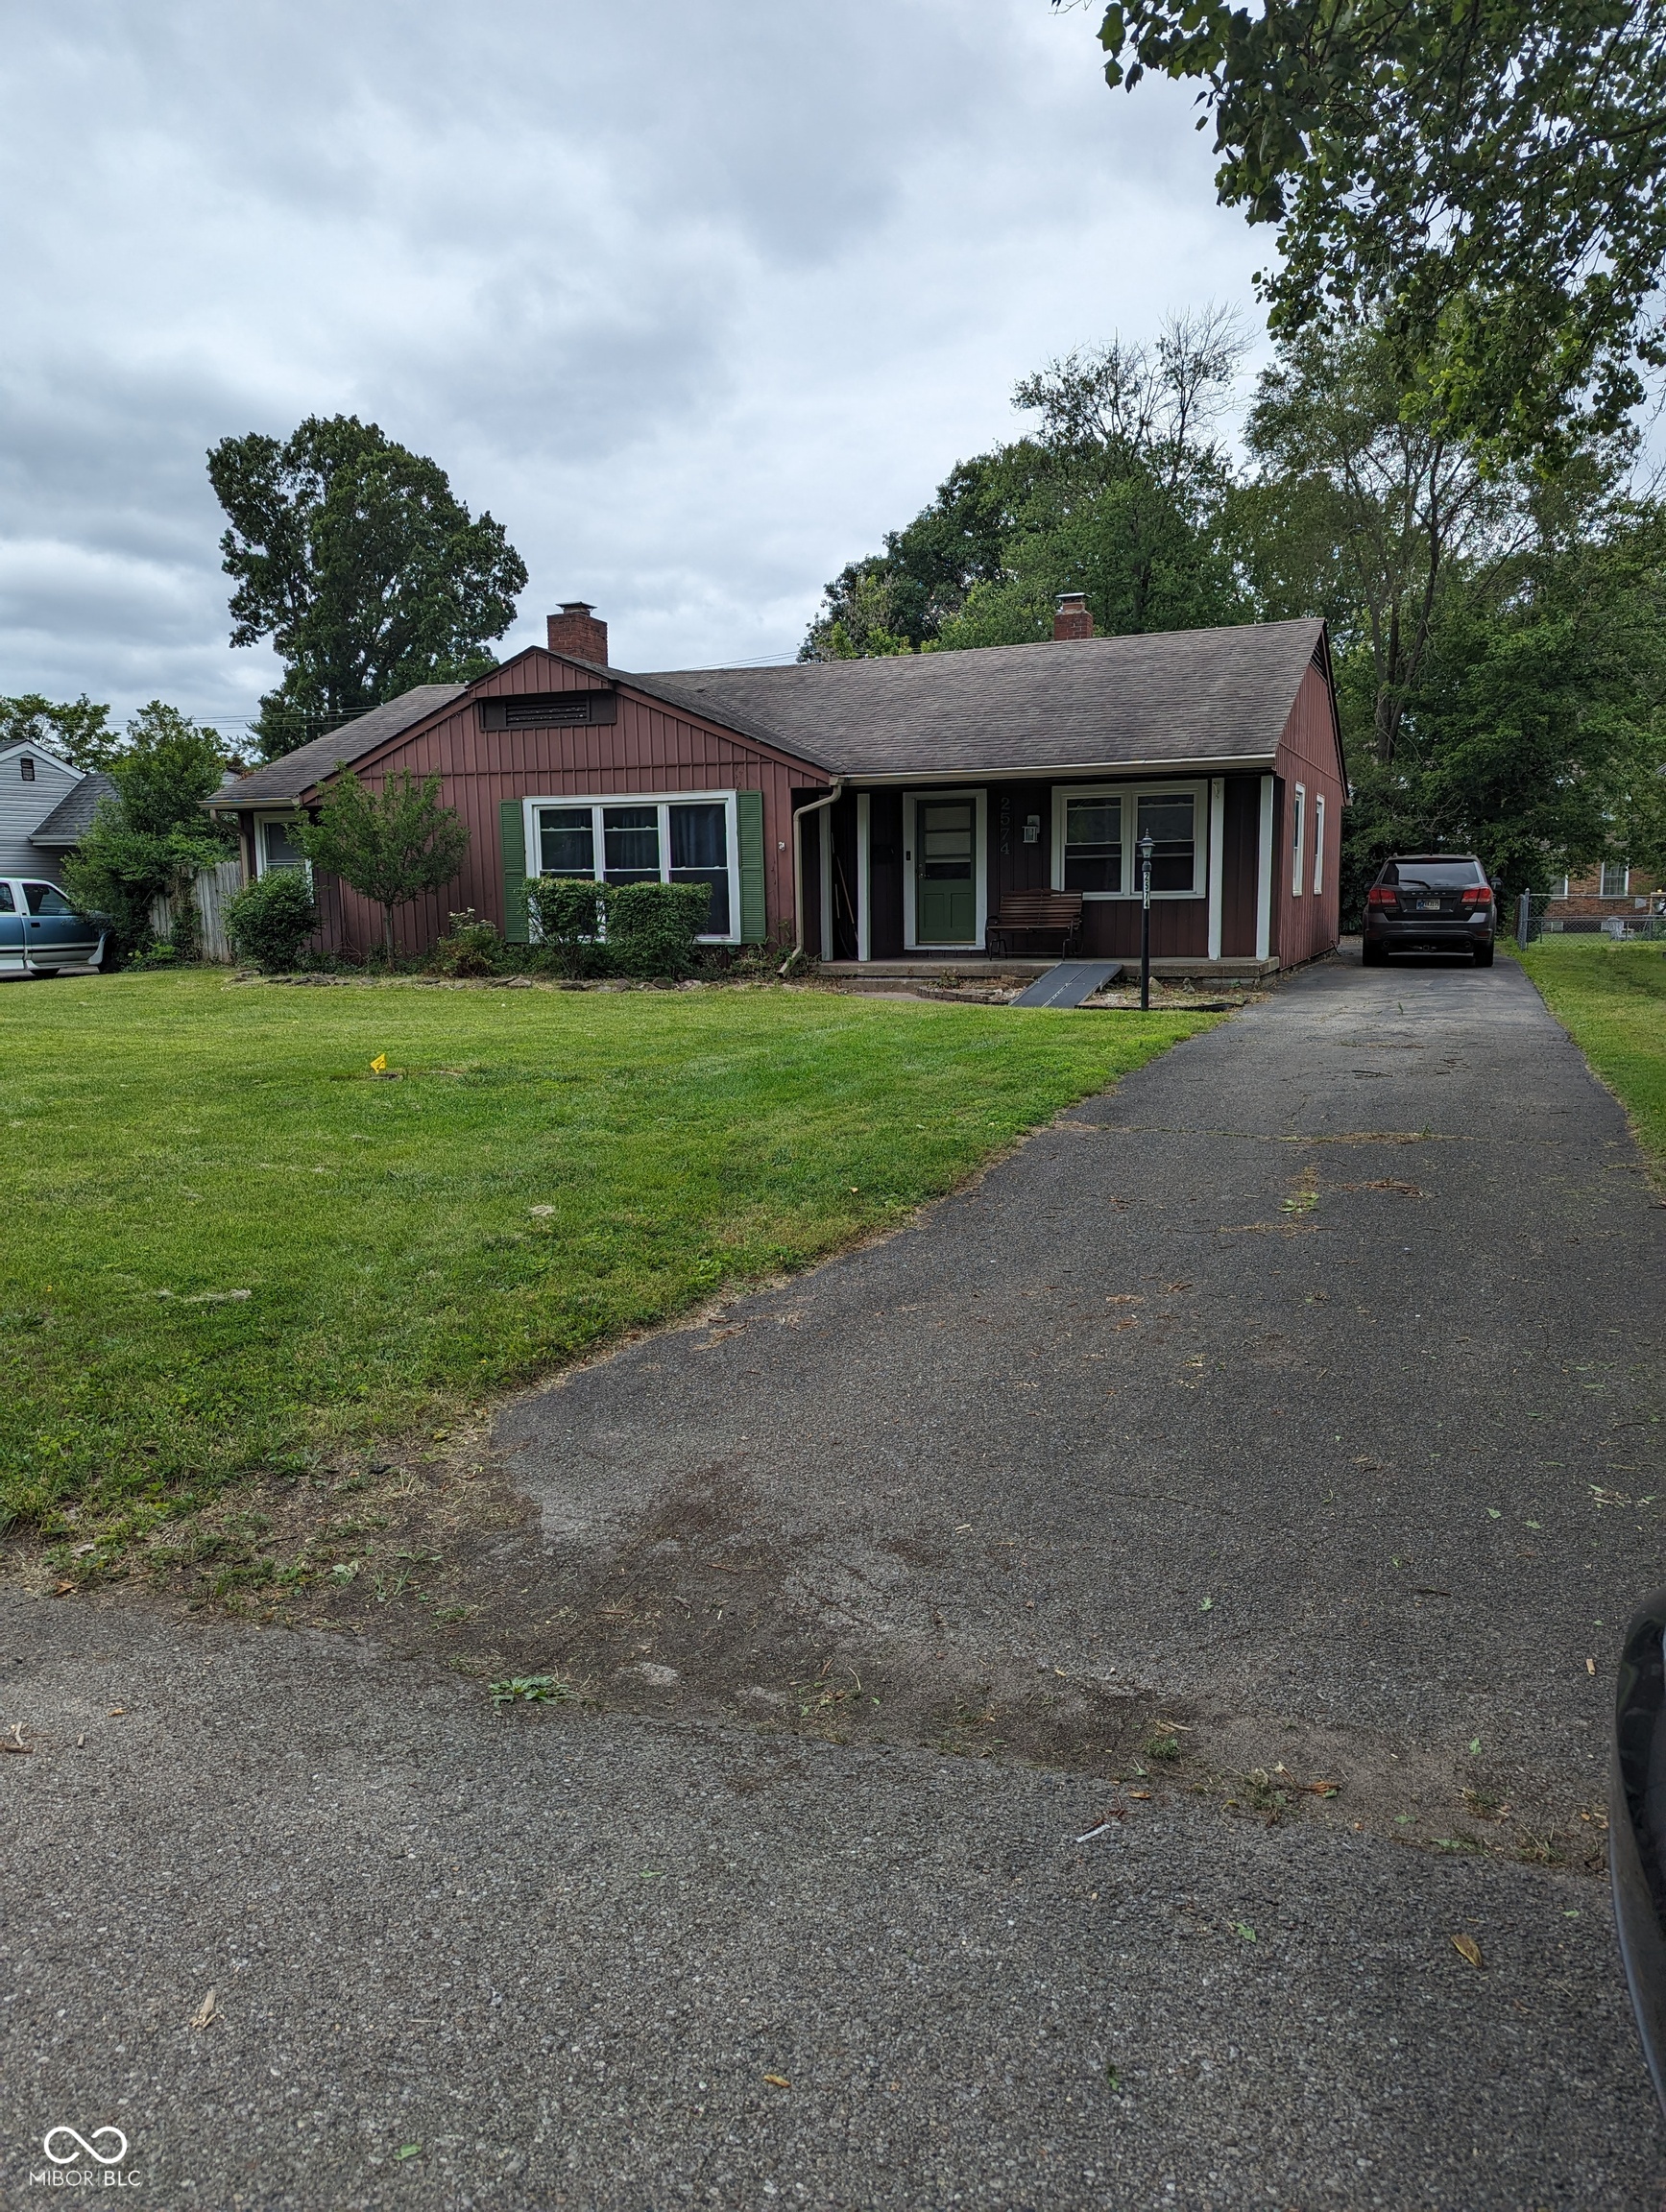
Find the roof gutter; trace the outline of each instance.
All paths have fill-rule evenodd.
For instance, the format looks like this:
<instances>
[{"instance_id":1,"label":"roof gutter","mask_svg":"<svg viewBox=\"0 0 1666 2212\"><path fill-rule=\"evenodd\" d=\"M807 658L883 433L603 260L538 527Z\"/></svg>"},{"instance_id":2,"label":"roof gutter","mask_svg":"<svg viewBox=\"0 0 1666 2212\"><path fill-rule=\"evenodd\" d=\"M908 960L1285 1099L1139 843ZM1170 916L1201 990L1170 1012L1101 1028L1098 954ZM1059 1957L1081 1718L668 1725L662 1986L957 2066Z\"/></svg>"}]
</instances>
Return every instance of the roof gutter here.
<instances>
[{"instance_id":1,"label":"roof gutter","mask_svg":"<svg viewBox=\"0 0 1666 2212\"><path fill-rule=\"evenodd\" d=\"M958 783L982 785L1000 782L1045 782L1078 777L1099 780L1136 780L1157 775L1168 776L1245 773L1269 769L1276 756L1272 748L1249 754L1202 757L1051 763L1015 768L995 766L977 769L860 772L848 770L841 781L853 786L923 788Z\"/></svg>"},{"instance_id":2,"label":"roof gutter","mask_svg":"<svg viewBox=\"0 0 1666 2212\"><path fill-rule=\"evenodd\" d=\"M843 793L846 780L841 777L834 779L829 791L823 797L793 812L793 841L795 939L793 949L777 973L784 977L804 957L805 923L803 880L803 825L807 817L832 806Z\"/></svg>"}]
</instances>

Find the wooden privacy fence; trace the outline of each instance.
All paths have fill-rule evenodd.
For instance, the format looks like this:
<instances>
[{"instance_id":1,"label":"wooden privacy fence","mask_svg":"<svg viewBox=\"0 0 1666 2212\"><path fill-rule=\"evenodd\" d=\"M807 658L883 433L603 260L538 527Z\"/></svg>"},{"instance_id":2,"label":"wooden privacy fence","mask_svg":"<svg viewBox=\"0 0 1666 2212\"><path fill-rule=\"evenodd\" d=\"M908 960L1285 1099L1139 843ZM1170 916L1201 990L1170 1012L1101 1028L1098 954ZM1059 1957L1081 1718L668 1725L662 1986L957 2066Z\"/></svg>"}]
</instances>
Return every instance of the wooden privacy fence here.
<instances>
[{"instance_id":1,"label":"wooden privacy fence","mask_svg":"<svg viewBox=\"0 0 1666 2212\"><path fill-rule=\"evenodd\" d=\"M242 884L241 863L234 857L198 873L192 892L200 918L200 956L206 961L228 964L234 958L224 929L224 907ZM174 902L169 897L159 897L152 902L151 926L157 938L171 938L174 923Z\"/></svg>"}]
</instances>

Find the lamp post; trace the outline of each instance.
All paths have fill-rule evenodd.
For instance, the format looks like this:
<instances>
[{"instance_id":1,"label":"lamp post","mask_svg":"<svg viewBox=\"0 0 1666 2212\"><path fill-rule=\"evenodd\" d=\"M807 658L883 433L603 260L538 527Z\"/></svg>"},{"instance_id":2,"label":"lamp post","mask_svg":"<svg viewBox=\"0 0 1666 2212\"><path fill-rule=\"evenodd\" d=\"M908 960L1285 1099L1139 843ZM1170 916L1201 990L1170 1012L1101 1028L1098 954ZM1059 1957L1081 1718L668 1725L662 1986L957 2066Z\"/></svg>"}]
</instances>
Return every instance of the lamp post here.
<instances>
[{"instance_id":1,"label":"lamp post","mask_svg":"<svg viewBox=\"0 0 1666 2212\"><path fill-rule=\"evenodd\" d=\"M1143 1011L1149 1010L1150 955L1151 864L1154 848L1154 838L1147 832L1138 839L1142 872L1141 992L1140 1003Z\"/></svg>"}]
</instances>

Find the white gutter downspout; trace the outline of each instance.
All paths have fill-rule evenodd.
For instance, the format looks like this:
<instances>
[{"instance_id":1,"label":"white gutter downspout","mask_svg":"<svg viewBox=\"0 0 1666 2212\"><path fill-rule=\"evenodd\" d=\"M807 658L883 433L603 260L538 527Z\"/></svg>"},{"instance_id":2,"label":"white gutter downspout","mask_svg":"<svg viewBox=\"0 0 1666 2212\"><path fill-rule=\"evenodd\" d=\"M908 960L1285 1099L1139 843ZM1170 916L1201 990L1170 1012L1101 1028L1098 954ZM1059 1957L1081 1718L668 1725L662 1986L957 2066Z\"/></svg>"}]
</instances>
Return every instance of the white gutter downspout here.
<instances>
[{"instance_id":1,"label":"white gutter downspout","mask_svg":"<svg viewBox=\"0 0 1666 2212\"><path fill-rule=\"evenodd\" d=\"M803 875L803 825L807 818L834 805L844 791L845 778L835 778L829 791L824 797L793 813L793 836L795 937L794 948L777 973L784 977L804 956L805 927Z\"/></svg>"}]
</instances>

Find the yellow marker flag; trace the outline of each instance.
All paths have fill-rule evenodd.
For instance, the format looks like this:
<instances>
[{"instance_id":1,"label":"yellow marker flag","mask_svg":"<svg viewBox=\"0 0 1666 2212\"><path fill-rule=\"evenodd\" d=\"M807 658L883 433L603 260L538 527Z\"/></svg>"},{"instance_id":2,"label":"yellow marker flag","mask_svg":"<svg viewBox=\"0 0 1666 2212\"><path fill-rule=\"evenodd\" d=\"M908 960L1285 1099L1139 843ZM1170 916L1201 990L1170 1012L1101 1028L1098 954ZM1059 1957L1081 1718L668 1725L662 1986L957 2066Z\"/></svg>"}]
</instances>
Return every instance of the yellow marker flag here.
<instances>
[{"instance_id":1,"label":"yellow marker flag","mask_svg":"<svg viewBox=\"0 0 1666 2212\"><path fill-rule=\"evenodd\" d=\"M386 1071L388 1063L386 1053L382 1052L377 1054L370 1064L371 1071L379 1074Z\"/></svg>"}]
</instances>

